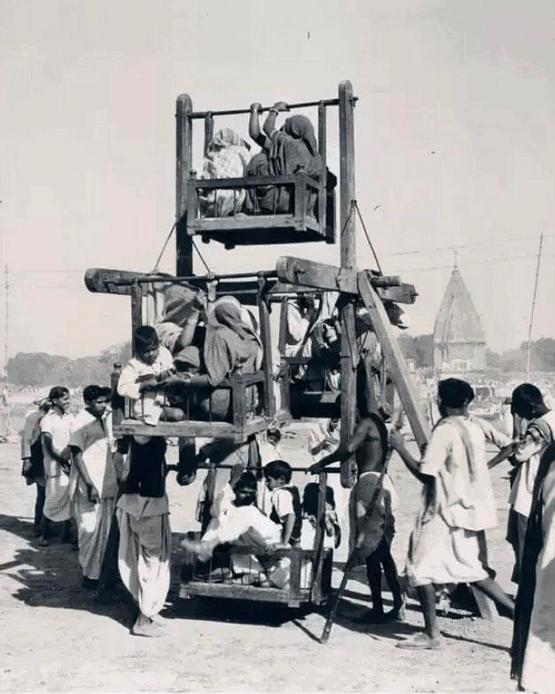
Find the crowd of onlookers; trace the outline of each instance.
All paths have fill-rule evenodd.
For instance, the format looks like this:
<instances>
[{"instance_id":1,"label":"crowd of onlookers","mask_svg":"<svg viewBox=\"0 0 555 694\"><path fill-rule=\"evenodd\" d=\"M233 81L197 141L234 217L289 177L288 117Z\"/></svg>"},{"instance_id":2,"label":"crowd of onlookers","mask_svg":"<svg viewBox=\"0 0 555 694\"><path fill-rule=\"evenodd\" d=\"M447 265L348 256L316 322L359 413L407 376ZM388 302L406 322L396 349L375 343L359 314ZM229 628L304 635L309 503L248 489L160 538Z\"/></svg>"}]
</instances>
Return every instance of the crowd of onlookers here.
<instances>
[{"instance_id":1,"label":"crowd of onlookers","mask_svg":"<svg viewBox=\"0 0 555 694\"><path fill-rule=\"evenodd\" d=\"M443 646L435 611L436 587L470 582L497 603L501 614L515 618L513 646L513 673L524 687L542 689L555 664L555 601L553 597L555 548L555 412L549 408L538 388L525 382L513 390L510 407L513 429L510 436L467 411L475 392L467 382L452 378L438 383L439 416L421 460L415 459L384 411L359 409L359 419L352 437L340 443L338 421L330 420L312 428L309 447L317 462L309 470L314 475L332 463L355 457L358 472L356 486L350 491L350 543L359 563L365 564L372 598L371 622L404 619L404 584L414 587L422 607L426 630L397 644L402 648L429 650ZM159 633L158 614L164 604L169 586L171 541L168 498L166 492L166 439L153 435L114 439L110 411L111 389L90 384L83 391L84 406L75 416L69 413L69 390L58 386L27 417L22 435L23 476L37 486L34 529L43 548L49 544L53 522L64 523L63 539L77 544L85 588L99 588L98 582L110 561L115 561L109 539L114 535L119 576L140 609L132 633L150 636ZM249 549L248 569L232 549L230 568L231 576L253 575L250 585L285 587L290 577L288 560L278 550L313 547L318 505L318 486L310 481L302 494L292 482L292 464L283 448L280 430L271 430L259 438L255 446L215 440L193 450L193 462L180 455L177 480L181 484L191 484L200 461L225 464L212 495L204 500L211 508L200 539L185 538L182 545L202 563L223 545ZM508 535L516 559L512 579L518 586L516 604L495 581L484 550L485 532L496 524L496 504L488 470L505 461L511 462ZM386 467L393 448L426 490L412 536L405 569L405 581L400 581L391 551L395 530L396 493ZM324 546L335 548L342 539L332 489L326 489ZM158 337L155 329L135 333L138 355L146 334L150 365L157 360ZM393 609L386 614L382 600L382 571L393 596ZM129 363L122 371L119 383L150 383L141 372L129 379ZM486 460L486 440L501 449L491 461ZM74 520L78 536L72 536L70 519Z\"/></svg>"}]
</instances>

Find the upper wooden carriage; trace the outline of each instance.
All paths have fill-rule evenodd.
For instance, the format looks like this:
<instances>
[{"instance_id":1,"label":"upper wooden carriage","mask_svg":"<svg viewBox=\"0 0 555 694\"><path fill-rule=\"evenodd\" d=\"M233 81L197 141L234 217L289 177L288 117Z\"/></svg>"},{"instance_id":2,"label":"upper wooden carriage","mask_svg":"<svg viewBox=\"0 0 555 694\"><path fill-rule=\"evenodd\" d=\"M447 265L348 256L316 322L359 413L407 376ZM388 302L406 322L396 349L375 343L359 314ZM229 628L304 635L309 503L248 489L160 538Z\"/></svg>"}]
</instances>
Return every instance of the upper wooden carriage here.
<instances>
[{"instance_id":1,"label":"upper wooden carriage","mask_svg":"<svg viewBox=\"0 0 555 694\"><path fill-rule=\"evenodd\" d=\"M206 179L197 178L192 162L193 138L193 123L197 120L204 121L204 152L206 153L214 132L216 118L250 113L248 109L195 112L187 96L177 105L182 119L183 147L188 170L183 171L186 200L186 233L191 236L200 235L203 241L208 242L212 240L222 243L228 248L240 245L284 244L320 241L334 244L336 227L335 190L328 190L327 180L328 176L326 156L327 108L340 105L338 99L325 100L288 105L290 110L317 107L318 126L317 131L318 151L323 165L319 177L313 177L302 171L290 175L276 176ZM241 191L248 191L265 186L272 186L278 193L281 188L287 189L290 201L289 210L279 211L277 207L278 195L274 196L274 209L262 212L254 209L248 215L237 209L232 215L222 217L211 216L202 211L201 198L208 200L222 190L232 191L237 197Z\"/></svg>"}]
</instances>

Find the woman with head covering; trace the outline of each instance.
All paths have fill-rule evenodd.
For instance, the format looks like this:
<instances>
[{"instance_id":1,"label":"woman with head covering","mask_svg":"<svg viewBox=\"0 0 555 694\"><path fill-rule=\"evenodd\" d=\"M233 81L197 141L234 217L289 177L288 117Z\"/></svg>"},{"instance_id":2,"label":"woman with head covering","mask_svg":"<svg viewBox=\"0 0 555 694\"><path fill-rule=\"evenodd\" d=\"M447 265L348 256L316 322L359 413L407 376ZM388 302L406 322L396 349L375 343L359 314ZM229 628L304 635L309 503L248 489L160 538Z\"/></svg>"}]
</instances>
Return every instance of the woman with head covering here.
<instances>
[{"instance_id":1,"label":"woman with head covering","mask_svg":"<svg viewBox=\"0 0 555 694\"><path fill-rule=\"evenodd\" d=\"M164 307L161 321L155 326L161 345L170 351L175 359L182 350L192 345L199 346L199 321L205 308L205 296L203 292L183 285L170 284L164 291Z\"/></svg>"},{"instance_id":2,"label":"woman with head covering","mask_svg":"<svg viewBox=\"0 0 555 694\"><path fill-rule=\"evenodd\" d=\"M231 402L229 388L217 388L223 380L235 374L246 374L255 372L259 365L261 350L260 340L253 327L246 320L241 305L234 297L226 296L220 298L209 307L205 342L203 353L206 373L197 375L179 374L179 382L187 386L203 390L204 394L199 392L200 408L213 419L224 419L228 417ZM256 388L251 386L247 391L247 407L253 408L255 402Z\"/></svg>"},{"instance_id":3,"label":"woman with head covering","mask_svg":"<svg viewBox=\"0 0 555 694\"><path fill-rule=\"evenodd\" d=\"M208 147L201 176L202 179L236 178L245 176L246 168L250 158L250 147L233 129L225 128L216 132ZM207 191L205 195L200 195L200 211L202 217L221 217L234 215L242 210L246 194L244 189L221 190Z\"/></svg>"},{"instance_id":4,"label":"woman with head covering","mask_svg":"<svg viewBox=\"0 0 555 694\"><path fill-rule=\"evenodd\" d=\"M295 174L301 172L318 179L323 172L323 163L319 153L313 126L309 118L303 115L297 115L287 118L280 130L275 130L275 120L279 112L289 110L285 102L277 102L270 110L263 127L265 135L260 131L259 122L260 104L252 104L249 126L249 134L264 149L250 160L246 176L279 176ZM248 190L245 208L248 214L271 214L292 212L292 199L290 187L278 186L262 186ZM307 212L314 215L315 211L316 194L307 195ZM331 187L335 185L329 173Z\"/></svg>"}]
</instances>

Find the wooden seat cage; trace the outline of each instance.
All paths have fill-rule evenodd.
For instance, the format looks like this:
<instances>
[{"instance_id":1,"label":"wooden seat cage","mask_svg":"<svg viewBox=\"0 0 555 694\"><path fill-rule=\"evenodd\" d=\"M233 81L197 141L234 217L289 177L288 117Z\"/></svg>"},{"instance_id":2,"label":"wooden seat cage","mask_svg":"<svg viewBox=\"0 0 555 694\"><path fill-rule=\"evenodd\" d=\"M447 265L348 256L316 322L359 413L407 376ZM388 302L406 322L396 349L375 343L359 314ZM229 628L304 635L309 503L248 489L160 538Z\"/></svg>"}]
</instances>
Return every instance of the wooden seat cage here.
<instances>
[{"instance_id":1,"label":"wooden seat cage","mask_svg":"<svg viewBox=\"0 0 555 694\"><path fill-rule=\"evenodd\" d=\"M199 596L241 599L285 604L293 608L308 604L319 606L326 602L331 590L331 579L333 559L333 549L324 547L324 519L328 473L334 474L339 472L338 468L320 473L318 484L318 502L313 546L309 549L295 547L280 550L272 554L271 560L287 558L289 562L289 579L284 587L251 585L251 581L255 572L252 549L238 546L225 546L216 551L212 558L206 562L201 562L193 555L186 554L181 576L180 598ZM231 574L232 556L242 556L243 572L238 576ZM208 496L211 504L214 484L215 466L208 466ZM303 468L292 467L293 472L304 472ZM205 529L208 517L204 515L202 529ZM228 465L219 465L218 469L232 467ZM200 533L190 533L196 538Z\"/></svg>"},{"instance_id":2,"label":"wooden seat cage","mask_svg":"<svg viewBox=\"0 0 555 694\"><path fill-rule=\"evenodd\" d=\"M317 241L335 242L335 192L327 190L326 146L327 120L327 108L339 106L339 99L290 104L288 109L293 110L317 107L318 121L317 135L318 149L322 162L322 169L319 178L311 177L302 171L289 175L277 176L206 179L198 179L192 164L193 138L193 122L201 119L204 123L204 154L206 155L215 130L215 118L250 114L249 109L242 109L199 112L193 112L191 98L184 94L178 102L178 118L182 125L181 139L183 168L182 174L187 200L185 218L186 232L190 236L200 235L204 243L212 240L223 243L228 249L238 245L278 244ZM233 215L224 217L207 216L201 212L201 197L210 202L220 190L233 190L234 203L241 191L248 191L269 185L275 190L273 214L263 214L256 211L249 215L237 212L233 203ZM278 190L285 187L290 194L290 209L285 213L277 211ZM268 106L260 112L269 111Z\"/></svg>"},{"instance_id":3,"label":"wooden seat cage","mask_svg":"<svg viewBox=\"0 0 555 694\"><path fill-rule=\"evenodd\" d=\"M309 364L310 358L284 356L283 344L279 344L281 368L276 386L280 389L280 410L276 410L274 371L270 314L272 304L281 308L281 329L286 312L286 302L297 299L300 294L314 295L319 293L313 286L295 286L290 280L298 273L295 258L283 257L278 261L276 270L247 273L178 277L96 269L87 272L86 281L89 290L131 295L132 329L143 324L143 299L153 285L161 287L177 284L203 290L212 302L222 295L233 295L244 305L257 307L262 348L262 361L261 370L253 374L233 375L217 386L231 390L231 415L228 421L213 420L209 411L206 421L194 420L187 410L185 422L159 422L155 428L130 417L130 405L117 398L114 410L114 429L117 435L151 435L189 437L210 437L227 438L241 442L271 426L281 426L290 420L309 417L339 417L339 392L335 390L310 390L301 382L294 382L291 377L292 369ZM382 298L410 302L414 300L412 286L401 284L399 278L371 275L371 281ZM254 385L258 394L256 411L249 412L246 407L245 390ZM319 264L303 262L304 267L310 269L316 277L319 273Z\"/></svg>"}]
</instances>

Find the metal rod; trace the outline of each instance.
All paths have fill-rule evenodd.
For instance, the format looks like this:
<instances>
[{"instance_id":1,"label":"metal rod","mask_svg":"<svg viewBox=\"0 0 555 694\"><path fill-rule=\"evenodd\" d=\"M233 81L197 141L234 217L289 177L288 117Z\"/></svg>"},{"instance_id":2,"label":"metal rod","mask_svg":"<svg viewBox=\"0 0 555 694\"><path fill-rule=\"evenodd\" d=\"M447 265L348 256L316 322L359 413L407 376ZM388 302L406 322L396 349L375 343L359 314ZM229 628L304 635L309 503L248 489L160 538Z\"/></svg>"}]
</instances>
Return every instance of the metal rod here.
<instances>
[{"instance_id":1,"label":"metal rod","mask_svg":"<svg viewBox=\"0 0 555 694\"><path fill-rule=\"evenodd\" d=\"M188 114L189 119L204 119L207 115L216 116L248 114L250 114L250 108L245 108L243 109L232 109L201 111L194 111ZM325 106L339 106L339 99L335 99L331 99L307 102L303 102L288 104L289 110L311 107L316 107L321 104ZM259 110L259 113L269 111L272 106L266 106ZM352 97L353 102L358 101L358 97Z\"/></svg>"},{"instance_id":2,"label":"metal rod","mask_svg":"<svg viewBox=\"0 0 555 694\"><path fill-rule=\"evenodd\" d=\"M128 286L136 282L140 284L159 283L177 284L181 282L188 282L193 281L198 282L231 279L239 279L251 277L255 278L261 276L270 279L277 278L277 274L275 270L257 271L253 272L207 275L203 276L199 275L168 277L156 275L149 275L130 280L125 279L110 281L109 283L115 286Z\"/></svg>"},{"instance_id":3,"label":"metal rod","mask_svg":"<svg viewBox=\"0 0 555 694\"><path fill-rule=\"evenodd\" d=\"M303 472L308 473L309 469L308 467L291 466L292 472ZM198 469L205 469L209 470L213 469L213 464L209 463L201 463L198 465ZM234 465L228 464L217 464L215 469L233 469ZM325 473L340 473L340 468L326 468Z\"/></svg>"}]
</instances>

